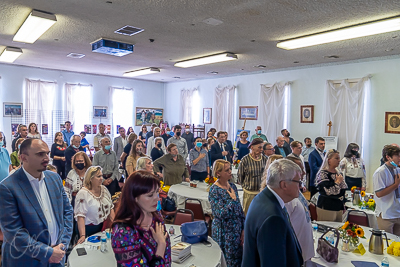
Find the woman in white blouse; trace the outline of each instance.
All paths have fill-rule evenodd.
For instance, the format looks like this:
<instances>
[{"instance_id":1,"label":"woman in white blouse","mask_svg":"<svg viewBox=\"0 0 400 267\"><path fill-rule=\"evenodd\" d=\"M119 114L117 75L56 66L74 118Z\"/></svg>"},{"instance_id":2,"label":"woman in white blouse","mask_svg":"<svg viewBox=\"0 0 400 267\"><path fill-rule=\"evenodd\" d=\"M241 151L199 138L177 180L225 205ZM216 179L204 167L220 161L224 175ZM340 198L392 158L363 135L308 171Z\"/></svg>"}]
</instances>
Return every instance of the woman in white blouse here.
<instances>
[{"instance_id":1,"label":"woman in white blouse","mask_svg":"<svg viewBox=\"0 0 400 267\"><path fill-rule=\"evenodd\" d=\"M68 174L65 181L65 191L73 207L75 206L75 198L78 192L83 186L83 182L85 174L88 168L92 165L90 160L85 152L81 151L75 154L72 158L72 165L71 163L72 170Z\"/></svg>"},{"instance_id":2,"label":"woman in white blouse","mask_svg":"<svg viewBox=\"0 0 400 267\"><path fill-rule=\"evenodd\" d=\"M79 244L84 242L86 237L92 235L101 231L104 223L109 216L111 221L113 221L114 217L113 205L110 193L106 187L102 185L103 181L102 170L100 166L91 166L86 172L83 184L84 186L77 194L75 202L74 215L78 225L79 235L79 239L77 243Z\"/></svg>"},{"instance_id":3,"label":"woman in white blouse","mask_svg":"<svg viewBox=\"0 0 400 267\"><path fill-rule=\"evenodd\" d=\"M363 160L360 155L359 150L359 146L355 143L350 143L347 148L343 158L340 163L340 169L344 177L349 190L354 186L361 188L362 192L366 190L366 176L365 165Z\"/></svg>"},{"instance_id":4,"label":"woman in white blouse","mask_svg":"<svg viewBox=\"0 0 400 267\"><path fill-rule=\"evenodd\" d=\"M36 123L30 123L28 129L28 133L27 137L30 138L41 139L41 136L39 132L38 131Z\"/></svg>"}]
</instances>

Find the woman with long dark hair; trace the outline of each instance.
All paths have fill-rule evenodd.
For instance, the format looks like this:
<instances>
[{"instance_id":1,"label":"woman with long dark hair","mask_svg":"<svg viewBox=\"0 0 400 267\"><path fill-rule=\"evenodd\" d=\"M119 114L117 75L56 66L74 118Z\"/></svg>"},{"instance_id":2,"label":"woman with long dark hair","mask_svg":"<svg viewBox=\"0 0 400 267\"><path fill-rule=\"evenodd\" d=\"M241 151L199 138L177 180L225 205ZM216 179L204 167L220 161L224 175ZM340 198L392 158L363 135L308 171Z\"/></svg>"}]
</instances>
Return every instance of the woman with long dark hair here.
<instances>
[{"instance_id":1,"label":"woman with long dark hair","mask_svg":"<svg viewBox=\"0 0 400 267\"><path fill-rule=\"evenodd\" d=\"M133 266L171 266L171 249L170 240L160 213L157 210L157 204L159 200L158 192L159 188L159 182L155 175L145 171L136 171L128 178L122 191L121 197L112 228L112 245L117 262L118 267Z\"/></svg>"},{"instance_id":2,"label":"woman with long dark hair","mask_svg":"<svg viewBox=\"0 0 400 267\"><path fill-rule=\"evenodd\" d=\"M350 189L354 186L361 188L362 191L365 191L366 187L366 174L365 165L363 160L359 152L359 146L355 143L350 143L347 148L345 152L344 157L340 163L340 169L343 174L346 183L349 189Z\"/></svg>"},{"instance_id":3,"label":"woman with long dark hair","mask_svg":"<svg viewBox=\"0 0 400 267\"><path fill-rule=\"evenodd\" d=\"M136 169L136 166L137 160L141 157L147 156L146 155L142 153L142 149L144 145L144 144L141 140L137 139L138 140L133 141L129 156L128 157L126 161L126 170L129 177Z\"/></svg>"}]
</instances>

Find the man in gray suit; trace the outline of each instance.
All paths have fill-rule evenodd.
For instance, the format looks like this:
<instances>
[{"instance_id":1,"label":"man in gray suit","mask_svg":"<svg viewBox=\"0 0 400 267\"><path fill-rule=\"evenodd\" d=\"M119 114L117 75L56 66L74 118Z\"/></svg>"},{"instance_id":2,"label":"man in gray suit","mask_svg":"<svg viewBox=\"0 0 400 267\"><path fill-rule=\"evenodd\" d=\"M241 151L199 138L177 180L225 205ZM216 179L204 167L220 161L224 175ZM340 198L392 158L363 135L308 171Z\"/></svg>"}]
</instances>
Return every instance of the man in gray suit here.
<instances>
[{"instance_id":1,"label":"man in gray suit","mask_svg":"<svg viewBox=\"0 0 400 267\"><path fill-rule=\"evenodd\" d=\"M114 140L114 150L119 161L120 163L120 160L119 160L124 150L124 148L128 143L125 129L124 127L120 127L118 131L119 131L120 136L116 137Z\"/></svg>"}]
</instances>

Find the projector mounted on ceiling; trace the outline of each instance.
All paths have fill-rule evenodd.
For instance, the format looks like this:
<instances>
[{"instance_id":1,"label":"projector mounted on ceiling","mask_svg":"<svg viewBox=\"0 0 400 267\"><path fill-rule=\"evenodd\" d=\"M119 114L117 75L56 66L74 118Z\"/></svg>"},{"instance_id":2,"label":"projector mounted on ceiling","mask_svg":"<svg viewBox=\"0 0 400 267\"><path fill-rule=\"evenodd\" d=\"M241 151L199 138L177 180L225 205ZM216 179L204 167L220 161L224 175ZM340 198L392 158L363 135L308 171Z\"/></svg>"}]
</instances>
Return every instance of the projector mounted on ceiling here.
<instances>
[{"instance_id":1,"label":"projector mounted on ceiling","mask_svg":"<svg viewBox=\"0 0 400 267\"><path fill-rule=\"evenodd\" d=\"M134 52L133 51L134 45L132 44L123 43L116 41L103 39L99 39L91 43L92 47L92 52L94 52L106 54L121 57L129 54Z\"/></svg>"}]
</instances>

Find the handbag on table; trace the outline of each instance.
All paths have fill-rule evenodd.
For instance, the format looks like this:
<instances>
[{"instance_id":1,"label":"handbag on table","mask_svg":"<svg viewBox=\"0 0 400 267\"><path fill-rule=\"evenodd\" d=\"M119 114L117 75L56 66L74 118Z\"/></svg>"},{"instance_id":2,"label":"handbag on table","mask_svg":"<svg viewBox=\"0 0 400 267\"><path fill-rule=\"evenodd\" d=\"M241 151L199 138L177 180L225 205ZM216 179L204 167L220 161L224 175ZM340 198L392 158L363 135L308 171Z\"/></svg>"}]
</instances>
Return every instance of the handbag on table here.
<instances>
[{"instance_id":1,"label":"handbag on table","mask_svg":"<svg viewBox=\"0 0 400 267\"><path fill-rule=\"evenodd\" d=\"M204 241L208 240L208 232L207 227L205 221L193 221L195 222L191 222L183 223L181 226L181 230L182 236L181 241L192 244L198 243Z\"/></svg>"},{"instance_id":2,"label":"handbag on table","mask_svg":"<svg viewBox=\"0 0 400 267\"><path fill-rule=\"evenodd\" d=\"M317 253L324 259L328 262L333 263L337 263L338 261L339 251L337 247L338 247L339 239L340 235L337 229L331 228L330 227L318 240ZM330 231L337 235L335 247L323 237Z\"/></svg>"}]
</instances>

